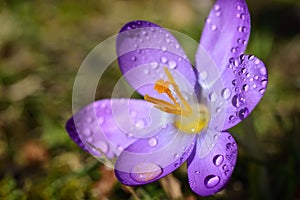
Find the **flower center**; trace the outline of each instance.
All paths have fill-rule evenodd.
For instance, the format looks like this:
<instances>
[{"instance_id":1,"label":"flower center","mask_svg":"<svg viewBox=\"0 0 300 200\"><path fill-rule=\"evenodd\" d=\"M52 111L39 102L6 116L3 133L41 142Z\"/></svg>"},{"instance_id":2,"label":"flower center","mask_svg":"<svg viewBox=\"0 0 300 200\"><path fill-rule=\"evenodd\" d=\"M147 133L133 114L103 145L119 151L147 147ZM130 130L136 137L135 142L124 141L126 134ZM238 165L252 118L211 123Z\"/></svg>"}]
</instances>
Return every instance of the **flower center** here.
<instances>
[{"instance_id":1,"label":"flower center","mask_svg":"<svg viewBox=\"0 0 300 200\"><path fill-rule=\"evenodd\" d=\"M181 92L172 75L166 66L164 70L168 78L167 81L161 79L156 82L154 88L160 94L164 93L168 96L172 103L156 98L152 97L147 94L144 97L145 100L154 104L156 108L168 113L176 114L175 122L174 125L180 130L184 132L193 134L195 133L199 133L203 128L207 127L209 120L209 112L206 106L202 104L194 104L190 105L184 97Z\"/></svg>"}]
</instances>

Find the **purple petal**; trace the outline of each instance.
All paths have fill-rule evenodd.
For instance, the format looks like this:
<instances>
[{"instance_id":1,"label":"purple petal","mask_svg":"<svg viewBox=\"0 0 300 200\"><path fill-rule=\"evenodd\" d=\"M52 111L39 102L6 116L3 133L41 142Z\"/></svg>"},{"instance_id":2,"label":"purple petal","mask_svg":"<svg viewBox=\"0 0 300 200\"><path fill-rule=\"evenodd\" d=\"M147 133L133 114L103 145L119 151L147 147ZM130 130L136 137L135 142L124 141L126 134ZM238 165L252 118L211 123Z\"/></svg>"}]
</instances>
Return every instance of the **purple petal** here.
<instances>
[{"instance_id":1,"label":"purple petal","mask_svg":"<svg viewBox=\"0 0 300 200\"><path fill-rule=\"evenodd\" d=\"M217 138L213 137L206 137L203 141L203 137L199 137L193 152L187 161L188 166L187 166L189 182L191 189L196 193L202 196L206 196L214 194L223 189L226 184L230 178L233 171L236 163L237 153L237 146L235 141L231 135L227 132L221 132ZM200 153L203 152L202 148L206 148L212 141L207 141L208 138L212 138L218 141L216 143L209 153L204 156Z\"/></svg>"},{"instance_id":2,"label":"purple petal","mask_svg":"<svg viewBox=\"0 0 300 200\"><path fill-rule=\"evenodd\" d=\"M215 4L211 10L209 15L206 21L202 34L200 44L200 48L204 48L208 54L213 60L220 71L222 73L228 63L230 58L238 56L243 53L247 45L250 33L250 17L248 9L245 0L218 0ZM206 69L206 67L202 65L202 56L198 49L196 56L196 66L199 72ZM208 76L215 76L212 74L208 74Z\"/></svg>"},{"instance_id":3,"label":"purple petal","mask_svg":"<svg viewBox=\"0 0 300 200\"><path fill-rule=\"evenodd\" d=\"M194 146L195 135L180 132L171 124L169 124L155 136L145 139L141 139L136 142L127 148L120 155L117 160L115 168L115 173L120 182L126 185L131 185L131 186L144 184L152 182L170 173L179 167L189 156Z\"/></svg>"},{"instance_id":4,"label":"purple petal","mask_svg":"<svg viewBox=\"0 0 300 200\"><path fill-rule=\"evenodd\" d=\"M108 99L96 101L85 107L68 120L66 128L70 136L76 144L93 155L97 157L101 156L103 152L109 159L119 155L121 151L137 140L139 138L148 136L153 132L157 132L163 122L162 118L164 114L157 109L153 109L153 106L149 103L143 100L121 99Z\"/></svg>"},{"instance_id":5,"label":"purple petal","mask_svg":"<svg viewBox=\"0 0 300 200\"><path fill-rule=\"evenodd\" d=\"M151 22L143 21L133 21L126 24L121 30L117 39L117 52L120 69L128 82L134 88L142 95L149 94L150 96L157 97L157 92L153 90L154 84L157 80L165 78L164 67L168 67L172 73L175 72L181 76L187 81L192 89L195 87L196 79L194 70L187 57L174 36L168 31Z\"/></svg>"},{"instance_id":6,"label":"purple petal","mask_svg":"<svg viewBox=\"0 0 300 200\"><path fill-rule=\"evenodd\" d=\"M261 99L267 87L268 79L267 71L263 62L252 55L241 55L239 58L231 60L221 77L211 88L207 98L211 113L211 119L209 127L218 130L226 130L234 126L247 117L252 111Z\"/></svg>"}]
</instances>

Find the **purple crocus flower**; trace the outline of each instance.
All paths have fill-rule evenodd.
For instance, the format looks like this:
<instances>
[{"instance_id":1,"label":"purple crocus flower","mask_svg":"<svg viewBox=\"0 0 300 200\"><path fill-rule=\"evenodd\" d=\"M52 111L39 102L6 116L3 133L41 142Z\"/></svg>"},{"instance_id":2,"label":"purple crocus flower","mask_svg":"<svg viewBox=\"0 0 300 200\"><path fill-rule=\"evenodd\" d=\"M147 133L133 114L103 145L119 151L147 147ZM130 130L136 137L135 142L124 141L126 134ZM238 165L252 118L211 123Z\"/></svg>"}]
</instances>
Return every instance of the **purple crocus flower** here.
<instances>
[{"instance_id":1,"label":"purple crocus flower","mask_svg":"<svg viewBox=\"0 0 300 200\"><path fill-rule=\"evenodd\" d=\"M97 101L87 106L74 115L67 123L66 128L71 138L82 148L98 158L105 157L112 160L116 158L114 165L116 176L122 184L133 186L146 184L157 180L174 171L186 161L189 183L194 192L203 196L211 195L221 190L228 181L236 164L237 152L237 146L234 139L227 130L245 119L254 108L263 96L268 82L266 69L262 61L252 55L244 55L250 32L250 17L246 3L242 0L218 0L213 7L206 21L195 60L195 68L190 62L174 36L168 31L151 22L143 21L133 21L126 24L121 30L117 38L117 52L120 69L128 82L146 100L130 99L106 99Z\"/></svg>"}]
</instances>

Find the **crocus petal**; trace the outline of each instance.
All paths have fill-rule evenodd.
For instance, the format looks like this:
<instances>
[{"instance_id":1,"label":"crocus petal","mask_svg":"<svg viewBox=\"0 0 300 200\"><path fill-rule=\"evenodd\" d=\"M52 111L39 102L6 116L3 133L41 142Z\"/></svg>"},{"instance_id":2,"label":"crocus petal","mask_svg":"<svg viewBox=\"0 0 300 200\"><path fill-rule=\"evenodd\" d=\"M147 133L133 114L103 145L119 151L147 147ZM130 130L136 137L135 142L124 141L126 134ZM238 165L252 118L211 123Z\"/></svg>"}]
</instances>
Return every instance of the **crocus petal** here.
<instances>
[{"instance_id":1,"label":"crocus petal","mask_svg":"<svg viewBox=\"0 0 300 200\"><path fill-rule=\"evenodd\" d=\"M121 71L130 85L138 91L143 96L147 94L154 97L158 97L157 92L153 90L154 84L158 79L165 79L164 67L168 67L172 73L176 71L175 75L178 74L188 81L191 88L195 88L196 78L194 70L187 57L174 36L168 31L151 22L143 21L133 21L128 23L121 29L117 39L117 50L119 66Z\"/></svg>"},{"instance_id":2,"label":"crocus petal","mask_svg":"<svg viewBox=\"0 0 300 200\"><path fill-rule=\"evenodd\" d=\"M206 196L214 194L222 189L226 184L230 178L236 163L237 153L237 146L235 141L231 135L227 132L218 133L219 137L215 138L211 138L217 140L216 144L210 152L203 158L200 152L204 151L201 149L206 147L205 143L211 143L211 141L203 140L203 137L199 137L196 143L196 147L194 148L193 152L187 161L187 166L189 183L192 190L196 193L202 196Z\"/></svg>"},{"instance_id":3,"label":"crocus petal","mask_svg":"<svg viewBox=\"0 0 300 200\"><path fill-rule=\"evenodd\" d=\"M140 138L150 136L151 132L155 132L161 127L163 122L165 122L164 117L164 113L157 109L153 109L153 106L149 103L143 100L121 99L105 99L94 102L85 107L74 115L66 124L66 128L70 136L79 146L93 155L100 158L103 153L109 158L113 158L119 155L121 151Z\"/></svg>"},{"instance_id":4,"label":"crocus petal","mask_svg":"<svg viewBox=\"0 0 300 200\"><path fill-rule=\"evenodd\" d=\"M211 10L204 27L201 38L199 48L196 55L196 67L200 73L205 73L206 78L208 83L209 84L215 80L217 70L222 73L228 63L230 58L234 58L238 56L243 53L247 45L250 33L250 17L248 9L245 0L218 0L215 4ZM203 63L203 60L207 60L207 54L214 62L216 67L209 67ZM207 52L206 54L203 54L203 50Z\"/></svg>"},{"instance_id":5,"label":"crocus petal","mask_svg":"<svg viewBox=\"0 0 300 200\"><path fill-rule=\"evenodd\" d=\"M115 173L120 182L126 185L131 185L131 186L144 184L152 182L170 173L179 167L189 156L194 146L195 135L179 132L172 124L168 124L164 129L160 130L157 135L146 139L141 139L132 144L121 153L116 162L115 169Z\"/></svg>"},{"instance_id":6,"label":"crocus petal","mask_svg":"<svg viewBox=\"0 0 300 200\"><path fill-rule=\"evenodd\" d=\"M211 116L210 127L219 130L226 130L234 126L247 117L252 111L261 99L266 89L268 81L267 71L263 62L252 55L242 55L238 58L232 59L219 80L210 88L210 92L207 97L211 112Z\"/></svg>"}]
</instances>

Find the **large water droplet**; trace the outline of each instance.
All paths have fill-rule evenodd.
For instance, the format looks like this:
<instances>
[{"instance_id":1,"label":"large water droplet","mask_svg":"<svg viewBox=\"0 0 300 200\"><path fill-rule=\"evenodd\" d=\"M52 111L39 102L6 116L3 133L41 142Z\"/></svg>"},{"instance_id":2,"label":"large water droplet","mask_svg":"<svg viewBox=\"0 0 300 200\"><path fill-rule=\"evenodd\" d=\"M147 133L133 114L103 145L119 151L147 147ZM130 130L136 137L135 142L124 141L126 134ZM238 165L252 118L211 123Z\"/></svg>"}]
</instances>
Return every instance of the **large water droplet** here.
<instances>
[{"instance_id":1,"label":"large water droplet","mask_svg":"<svg viewBox=\"0 0 300 200\"><path fill-rule=\"evenodd\" d=\"M210 101L215 102L217 99L217 93L215 92L211 92L209 95L209 97Z\"/></svg>"},{"instance_id":2,"label":"large water droplet","mask_svg":"<svg viewBox=\"0 0 300 200\"><path fill-rule=\"evenodd\" d=\"M168 62L169 64L169 68L171 69L175 69L177 67L177 63L174 61L172 60Z\"/></svg>"},{"instance_id":3,"label":"large water droplet","mask_svg":"<svg viewBox=\"0 0 300 200\"><path fill-rule=\"evenodd\" d=\"M161 175L163 171L161 167L156 164L148 162L144 163L141 163L135 166L130 173L130 175L136 182L143 183L150 181L151 181Z\"/></svg>"},{"instance_id":4,"label":"large water droplet","mask_svg":"<svg viewBox=\"0 0 300 200\"><path fill-rule=\"evenodd\" d=\"M226 99L230 98L231 94L231 90L228 88L224 88L221 92L222 97L225 99Z\"/></svg>"},{"instance_id":5,"label":"large water droplet","mask_svg":"<svg viewBox=\"0 0 300 200\"><path fill-rule=\"evenodd\" d=\"M155 138L150 138L148 141L149 146L152 147L156 146L158 143L157 139Z\"/></svg>"},{"instance_id":6,"label":"large water droplet","mask_svg":"<svg viewBox=\"0 0 300 200\"><path fill-rule=\"evenodd\" d=\"M220 181L220 177L215 175L209 175L204 179L204 183L207 188L212 188L218 185Z\"/></svg>"},{"instance_id":7,"label":"large water droplet","mask_svg":"<svg viewBox=\"0 0 300 200\"><path fill-rule=\"evenodd\" d=\"M213 159L213 163L217 166L219 166L223 163L224 159L223 155L217 154L219 155L215 155Z\"/></svg>"}]
</instances>

